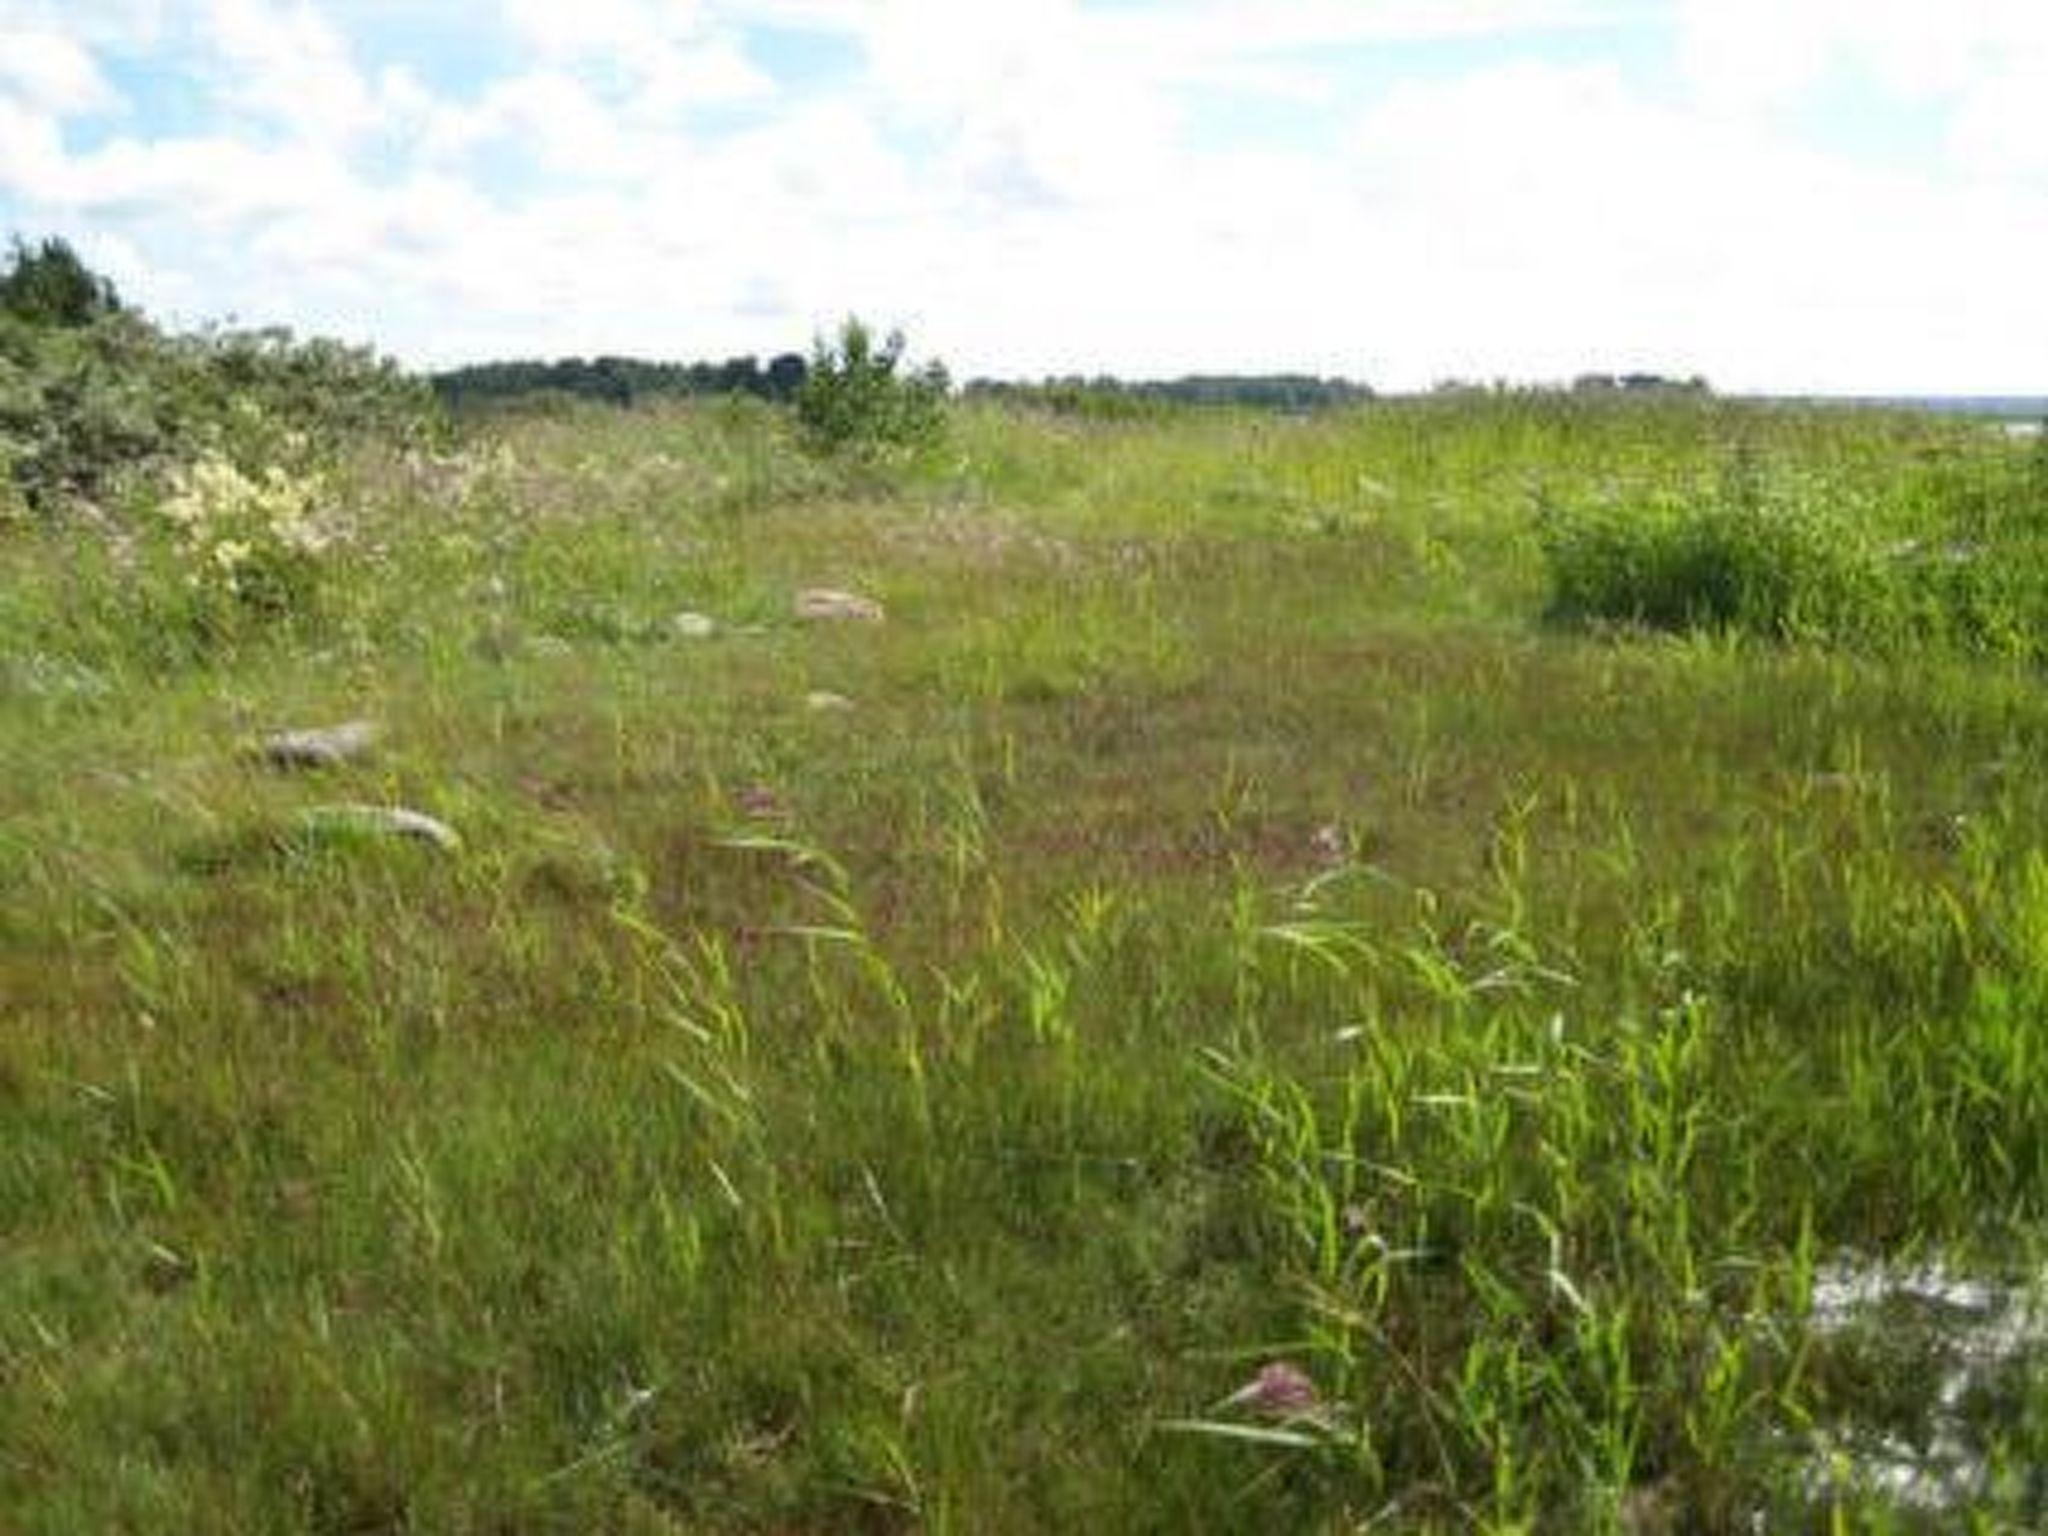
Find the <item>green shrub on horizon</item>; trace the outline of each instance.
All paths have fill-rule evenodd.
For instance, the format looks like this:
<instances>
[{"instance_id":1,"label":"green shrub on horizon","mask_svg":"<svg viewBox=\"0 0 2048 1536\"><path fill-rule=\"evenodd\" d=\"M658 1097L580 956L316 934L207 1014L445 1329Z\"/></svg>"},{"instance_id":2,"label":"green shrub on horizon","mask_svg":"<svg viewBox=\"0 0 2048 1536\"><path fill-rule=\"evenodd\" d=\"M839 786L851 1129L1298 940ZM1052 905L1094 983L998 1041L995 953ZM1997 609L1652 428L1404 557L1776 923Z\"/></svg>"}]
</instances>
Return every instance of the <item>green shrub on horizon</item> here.
<instances>
[{"instance_id":1,"label":"green shrub on horizon","mask_svg":"<svg viewBox=\"0 0 2048 1536\"><path fill-rule=\"evenodd\" d=\"M868 325L850 316L841 325L836 343L817 342L806 379L796 395L797 415L808 445L820 453L868 458L910 453L935 445L944 435L948 376L942 364L932 362L913 372L904 368L905 337L897 330L878 343Z\"/></svg>"},{"instance_id":2,"label":"green shrub on horizon","mask_svg":"<svg viewBox=\"0 0 2048 1536\"><path fill-rule=\"evenodd\" d=\"M1764 467L1738 457L1711 486L1669 486L1566 500L1538 493L1535 526L1549 584L1547 617L1568 624L1621 624L1674 632L1706 632L1877 649L1928 645L2033 660L2048 656L2048 504L2027 467L2010 457L1961 469L1945 463L1877 485L1823 470Z\"/></svg>"}]
</instances>

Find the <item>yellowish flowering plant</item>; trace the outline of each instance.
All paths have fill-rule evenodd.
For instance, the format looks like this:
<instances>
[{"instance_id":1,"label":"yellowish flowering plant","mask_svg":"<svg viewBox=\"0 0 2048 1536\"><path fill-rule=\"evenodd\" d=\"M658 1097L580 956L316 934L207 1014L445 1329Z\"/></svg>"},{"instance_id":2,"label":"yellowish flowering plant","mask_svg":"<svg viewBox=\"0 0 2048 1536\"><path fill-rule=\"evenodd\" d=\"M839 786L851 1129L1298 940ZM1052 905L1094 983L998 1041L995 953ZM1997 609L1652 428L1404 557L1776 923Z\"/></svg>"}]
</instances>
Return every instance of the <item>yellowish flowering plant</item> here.
<instances>
[{"instance_id":1,"label":"yellowish flowering plant","mask_svg":"<svg viewBox=\"0 0 2048 1536\"><path fill-rule=\"evenodd\" d=\"M244 609L275 615L304 609L314 594L322 561L338 541L342 530L323 513L330 487L318 472L293 473L275 464L252 476L219 454L209 454L174 471L158 512L188 563L188 580L193 586Z\"/></svg>"}]
</instances>

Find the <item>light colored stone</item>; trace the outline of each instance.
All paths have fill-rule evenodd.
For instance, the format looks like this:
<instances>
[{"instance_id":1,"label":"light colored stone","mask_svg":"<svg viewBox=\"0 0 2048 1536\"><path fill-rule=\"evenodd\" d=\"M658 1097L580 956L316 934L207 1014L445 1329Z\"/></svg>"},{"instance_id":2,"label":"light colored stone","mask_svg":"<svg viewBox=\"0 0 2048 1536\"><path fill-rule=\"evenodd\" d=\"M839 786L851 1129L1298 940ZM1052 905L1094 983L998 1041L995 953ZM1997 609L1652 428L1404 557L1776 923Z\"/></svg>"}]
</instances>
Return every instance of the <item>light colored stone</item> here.
<instances>
[{"instance_id":1,"label":"light colored stone","mask_svg":"<svg viewBox=\"0 0 2048 1536\"><path fill-rule=\"evenodd\" d=\"M693 611L683 611L672 616L669 625L670 631L675 637L685 639L699 639L708 638L716 634L718 629L717 622L711 616Z\"/></svg>"},{"instance_id":2,"label":"light colored stone","mask_svg":"<svg viewBox=\"0 0 2048 1536\"><path fill-rule=\"evenodd\" d=\"M281 731L264 737L260 749L263 759L272 766L285 769L306 769L334 767L362 757L374 746L380 735L379 727L371 720L355 719L332 726Z\"/></svg>"},{"instance_id":3,"label":"light colored stone","mask_svg":"<svg viewBox=\"0 0 2048 1536\"><path fill-rule=\"evenodd\" d=\"M799 591L794 602L794 614L798 619L808 621L842 621L881 622L885 616L883 606L873 599L851 592L833 589L815 588Z\"/></svg>"},{"instance_id":4,"label":"light colored stone","mask_svg":"<svg viewBox=\"0 0 2048 1536\"><path fill-rule=\"evenodd\" d=\"M303 824L311 834L328 837L388 837L424 841L446 852L458 850L462 839L450 826L433 817L406 808L354 803L340 803L313 807L304 813Z\"/></svg>"},{"instance_id":5,"label":"light colored stone","mask_svg":"<svg viewBox=\"0 0 2048 1536\"><path fill-rule=\"evenodd\" d=\"M823 690L813 690L806 695L806 707L812 711L826 713L851 711L854 707L854 701L839 693Z\"/></svg>"}]
</instances>

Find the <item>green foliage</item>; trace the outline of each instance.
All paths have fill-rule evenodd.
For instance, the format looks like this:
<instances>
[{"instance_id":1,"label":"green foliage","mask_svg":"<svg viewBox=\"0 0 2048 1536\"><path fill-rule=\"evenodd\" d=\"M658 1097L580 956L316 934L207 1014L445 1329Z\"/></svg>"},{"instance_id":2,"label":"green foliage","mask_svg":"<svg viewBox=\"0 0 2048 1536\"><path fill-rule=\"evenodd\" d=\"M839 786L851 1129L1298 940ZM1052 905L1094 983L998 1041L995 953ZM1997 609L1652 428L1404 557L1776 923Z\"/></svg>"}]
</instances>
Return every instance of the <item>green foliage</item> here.
<instances>
[{"instance_id":1,"label":"green foliage","mask_svg":"<svg viewBox=\"0 0 2048 1536\"><path fill-rule=\"evenodd\" d=\"M42 327L0 316L0 456L23 502L39 513L54 513L67 503L100 502L123 473L169 452L176 435L177 393L163 389L164 341L141 319L122 312L80 327Z\"/></svg>"},{"instance_id":2,"label":"green foliage","mask_svg":"<svg viewBox=\"0 0 2048 1536\"><path fill-rule=\"evenodd\" d=\"M296 470L316 467L344 442L369 436L398 447L431 443L441 428L430 388L368 350L322 339L299 340L283 329L210 331L171 336L113 302L111 287L73 270L77 261L58 242L59 255L16 259L21 299L0 312L0 463L20 503L47 517L81 505L110 513L132 497L147 498L176 467L204 455L223 457L256 477L279 465Z\"/></svg>"},{"instance_id":3,"label":"green foliage","mask_svg":"<svg viewBox=\"0 0 2048 1536\"><path fill-rule=\"evenodd\" d=\"M1550 581L1549 612L1554 619L1878 648L1936 644L2035 660L2048 655L2048 504L2036 468L2007 451L1995 455L1946 456L1900 469L1883 483L1824 467L1766 466L1740 455L1707 487L1662 485L1563 500L1540 494L1536 526Z\"/></svg>"},{"instance_id":4,"label":"green foliage","mask_svg":"<svg viewBox=\"0 0 2048 1536\"><path fill-rule=\"evenodd\" d=\"M598 400L615 405L707 395L741 395L784 402L794 399L808 370L803 356L786 352L773 357L764 368L755 356L746 355L719 362L668 363L621 357L565 358L551 361L517 360L474 364L437 373L431 382L443 402L457 409L525 402L549 396Z\"/></svg>"},{"instance_id":5,"label":"green foliage","mask_svg":"<svg viewBox=\"0 0 2048 1536\"><path fill-rule=\"evenodd\" d=\"M1767 496L1745 479L1702 494L1662 489L1569 510L1554 502L1539 502L1539 531L1552 576L1551 614L1565 620L1603 619L1665 629L1739 630L1776 639L1822 634L1854 618L1879 577L1853 515L1823 495L1795 499L1780 485Z\"/></svg>"},{"instance_id":6,"label":"green foliage","mask_svg":"<svg viewBox=\"0 0 2048 1536\"><path fill-rule=\"evenodd\" d=\"M81 327L119 312L123 308L111 282L91 271L64 240L49 237L33 248L18 238L14 241L5 272L0 274L0 312L34 326Z\"/></svg>"},{"instance_id":7,"label":"green foliage","mask_svg":"<svg viewBox=\"0 0 2048 1536\"><path fill-rule=\"evenodd\" d=\"M797 413L807 442L819 452L867 457L913 452L933 446L944 436L949 382L943 365L934 361L911 373L904 366L905 337L894 330L878 346L868 326L851 316L842 323L836 343L817 342L806 378L797 393Z\"/></svg>"},{"instance_id":8,"label":"green foliage","mask_svg":"<svg viewBox=\"0 0 2048 1536\"><path fill-rule=\"evenodd\" d=\"M426 447L441 440L444 426L430 385L372 349L327 338L300 338L284 327L209 330L174 340L174 350L187 396L187 423L234 454L250 471L261 472L278 452L325 452L348 440L373 440L399 451Z\"/></svg>"}]
</instances>

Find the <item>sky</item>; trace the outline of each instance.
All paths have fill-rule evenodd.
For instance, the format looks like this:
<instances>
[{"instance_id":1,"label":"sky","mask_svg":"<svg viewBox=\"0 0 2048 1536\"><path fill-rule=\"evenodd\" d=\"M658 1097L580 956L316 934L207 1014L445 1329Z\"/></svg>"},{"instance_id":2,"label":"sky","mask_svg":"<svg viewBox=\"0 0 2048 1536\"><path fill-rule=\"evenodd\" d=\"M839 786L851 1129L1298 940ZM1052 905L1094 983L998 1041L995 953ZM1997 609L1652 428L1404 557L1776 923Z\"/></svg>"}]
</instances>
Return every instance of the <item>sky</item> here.
<instances>
[{"instance_id":1,"label":"sky","mask_svg":"<svg viewBox=\"0 0 2048 1536\"><path fill-rule=\"evenodd\" d=\"M908 331L913 356L944 358L957 377L1302 370L1406 390L1448 379L1558 381L1588 371L1702 374L1724 389L1848 393L2048 393L2048 0L327 0L0 0L0 233L64 236L130 300L170 324L271 323L367 343L422 368L497 357L621 354L686 359L801 350L848 312Z\"/></svg>"}]
</instances>

